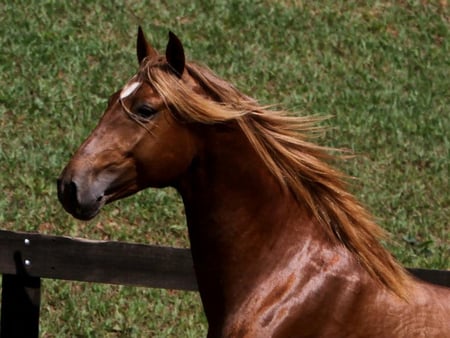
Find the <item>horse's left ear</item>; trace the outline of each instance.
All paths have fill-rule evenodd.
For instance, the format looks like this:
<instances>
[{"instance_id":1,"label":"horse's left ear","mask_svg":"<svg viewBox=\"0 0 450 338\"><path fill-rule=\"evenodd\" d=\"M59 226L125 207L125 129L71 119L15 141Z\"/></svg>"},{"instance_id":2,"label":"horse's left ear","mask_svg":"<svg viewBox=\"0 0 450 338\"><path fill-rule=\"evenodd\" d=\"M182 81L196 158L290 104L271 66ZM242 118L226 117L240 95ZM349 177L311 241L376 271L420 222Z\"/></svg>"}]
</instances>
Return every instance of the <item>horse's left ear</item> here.
<instances>
[{"instance_id":1,"label":"horse's left ear","mask_svg":"<svg viewBox=\"0 0 450 338\"><path fill-rule=\"evenodd\" d=\"M158 53L147 41L145 37L145 35L141 27L140 25L138 28L136 52L137 50L137 56L139 64L141 64L144 58L148 57L153 58L151 57L155 57L159 54Z\"/></svg>"},{"instance_id":2,"label":"horse's left ear","mask_svg":"<svg viewBox=\"0 0 450 338\"><path fill-rule=\"evenodd\" d=\"M169 31L169 39L168 44L166 48L166 59L171 68L176 72L177 76L181 77L183 73L185 66L185 59L184 50L181 42L175 34Z\"/></svg>"}]
</instances>

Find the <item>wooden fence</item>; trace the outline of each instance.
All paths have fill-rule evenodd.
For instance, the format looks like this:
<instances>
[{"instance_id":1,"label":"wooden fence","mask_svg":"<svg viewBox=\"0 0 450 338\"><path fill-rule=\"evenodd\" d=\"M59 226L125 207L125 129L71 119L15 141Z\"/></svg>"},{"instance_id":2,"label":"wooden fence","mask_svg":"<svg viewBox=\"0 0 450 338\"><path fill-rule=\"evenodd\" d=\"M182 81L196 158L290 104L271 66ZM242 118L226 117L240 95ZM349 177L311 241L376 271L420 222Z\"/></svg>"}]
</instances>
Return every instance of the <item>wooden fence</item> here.
<instances>
[{"instance_id":1,"label":"wooden fence","mask_svg":"<svg viewBox=\"0 0 450 338\"><path fill-rule=\"evenodd\" d=\"M57 236L51 236L33 233L23 233L0 230L0 272L3 276L2 285L0 338L19 337L38 337L39 329L40 294L41 278L57 279L138 286L195 291L197 287L190 250L186 249L106 241L96 241ZM450 271L417 269L409 269L415 276L430 282L450 287Z\"/></svg>"}]
</instances>

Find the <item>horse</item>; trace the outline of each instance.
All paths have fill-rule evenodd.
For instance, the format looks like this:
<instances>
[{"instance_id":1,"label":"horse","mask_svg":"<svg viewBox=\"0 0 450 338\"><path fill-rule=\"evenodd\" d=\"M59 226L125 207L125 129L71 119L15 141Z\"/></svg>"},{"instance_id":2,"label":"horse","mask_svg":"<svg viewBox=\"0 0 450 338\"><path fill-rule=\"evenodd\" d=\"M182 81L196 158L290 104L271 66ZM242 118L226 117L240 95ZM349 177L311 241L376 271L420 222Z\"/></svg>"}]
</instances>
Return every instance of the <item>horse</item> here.
<instances>
[{"instance_id":1,"label":"horse","mask_svg":"<svg viewBox=\"0 0 450 338\"><path fill-rule=\"evenodd\" d=\"M348 190L347 178L331 164L339 155L312 141L321 118L292 116L289 112L259 104L257 100L244 94L205 66L186 60L183 44L171 31L165 52L161 54L149 43L139 26L137 37L138 71L122 88L110 97L106 111L93 131L75 153L57 180L58 198L67 212L81 220L89 220L96 216L104 205L147 188L174 187L183 200L193 261L200 294L208 325L208 337L450 337L450 289L421 282L408 274L380 243L385 234L362 205Z\"/></svg>"}]
</instances>

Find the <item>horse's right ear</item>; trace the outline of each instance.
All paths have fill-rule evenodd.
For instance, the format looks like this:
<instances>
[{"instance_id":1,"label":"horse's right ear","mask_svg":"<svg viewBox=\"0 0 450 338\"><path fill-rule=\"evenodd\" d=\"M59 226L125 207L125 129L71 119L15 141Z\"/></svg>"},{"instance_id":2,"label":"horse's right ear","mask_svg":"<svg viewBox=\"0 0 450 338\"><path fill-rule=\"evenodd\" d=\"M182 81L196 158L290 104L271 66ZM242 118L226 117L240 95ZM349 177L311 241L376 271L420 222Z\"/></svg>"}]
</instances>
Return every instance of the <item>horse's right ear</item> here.
<instances>
[{"instance_id":1,"label":"horse's right ear","mask_svg":"<svg viewBox=\"0 0 450 338\"><path fill-rule=\"evenodd\" d=\"M139 64L141 64L144 58L148 57L153 58L151 57L155 57L159 54L158 53L147 41L143 32L141 26L138 27L137 42L137 56Z\"/></svg>"}]
</instances>

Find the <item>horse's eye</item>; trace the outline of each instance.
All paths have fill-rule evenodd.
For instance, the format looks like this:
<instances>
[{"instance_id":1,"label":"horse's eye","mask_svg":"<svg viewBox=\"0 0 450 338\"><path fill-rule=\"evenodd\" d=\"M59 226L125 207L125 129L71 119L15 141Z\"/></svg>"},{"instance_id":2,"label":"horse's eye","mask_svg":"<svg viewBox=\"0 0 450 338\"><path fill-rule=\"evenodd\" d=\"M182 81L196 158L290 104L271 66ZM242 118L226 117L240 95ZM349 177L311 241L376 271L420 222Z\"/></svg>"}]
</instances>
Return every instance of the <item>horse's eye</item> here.
<instances>
[{"instance_id":1,"label":"horse's eye","mask_svg":"<svg viewBox=\"0 0 450 338\"><path fill-rule=\"evenodd\" d=\"M145 105L141 105L136 108L135 112L139 117L146 118L146 119L151 117L157 113L157 110L152 107L148 105L144 104Z\"/></svg>"}]
</instances>

